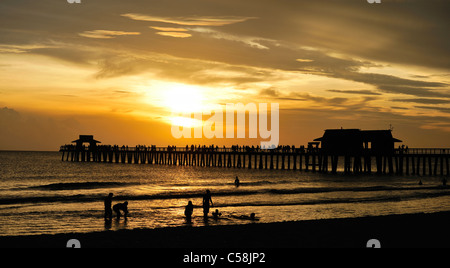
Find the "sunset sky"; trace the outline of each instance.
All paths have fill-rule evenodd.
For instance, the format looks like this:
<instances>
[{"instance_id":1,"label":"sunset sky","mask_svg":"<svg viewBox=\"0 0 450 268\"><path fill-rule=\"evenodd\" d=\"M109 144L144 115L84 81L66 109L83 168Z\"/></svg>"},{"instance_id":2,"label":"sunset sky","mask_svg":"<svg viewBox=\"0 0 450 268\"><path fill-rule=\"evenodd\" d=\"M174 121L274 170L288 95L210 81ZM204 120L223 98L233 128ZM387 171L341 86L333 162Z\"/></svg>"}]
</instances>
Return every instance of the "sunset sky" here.
<instances>
[{"instance_id":1,"label":"sunset sky","mask_svg":"<svg viewBox=\"0 0 450 268\"><path fill-rule=\"evenodd\" d=\"M365 0L185 0L82 0L82 4L70 4L65 0L1 0L0 5L0 150L57 150L61 144L69 143L81 134L92 134L105 144L184 145L194 143L225 145L238 144L258 145L258 141L246 139L222 140L177 140L170 135L174 112L206 111L212 105L224 105L228 103L280 103L280 144L302 145L322 135L327 128L389 129L392 125L394 136L410 147L450 147L450 2L445 0L382 0L382 4L370 4Z\"/></svg>"}]
</instances>

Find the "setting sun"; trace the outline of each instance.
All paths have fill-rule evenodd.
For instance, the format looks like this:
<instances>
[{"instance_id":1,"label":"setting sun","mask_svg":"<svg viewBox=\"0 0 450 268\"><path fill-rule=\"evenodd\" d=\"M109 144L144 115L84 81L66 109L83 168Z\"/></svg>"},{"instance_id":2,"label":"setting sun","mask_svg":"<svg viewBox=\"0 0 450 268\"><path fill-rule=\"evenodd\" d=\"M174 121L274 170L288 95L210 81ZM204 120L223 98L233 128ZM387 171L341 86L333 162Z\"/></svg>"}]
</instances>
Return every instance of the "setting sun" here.
<instances>
[{"instance_id":1,"label":"setting sun","mask_svg":"<svg viewBox=\"0 0 450 268\"><path fill-rule=\"evenodd\" d=\"M203 107L204 96L199 87L182 84L173 83L169 83L164 90L161 90L163 105L173 113L191 113L201 111Z\"/></svg>"}]
</instances>

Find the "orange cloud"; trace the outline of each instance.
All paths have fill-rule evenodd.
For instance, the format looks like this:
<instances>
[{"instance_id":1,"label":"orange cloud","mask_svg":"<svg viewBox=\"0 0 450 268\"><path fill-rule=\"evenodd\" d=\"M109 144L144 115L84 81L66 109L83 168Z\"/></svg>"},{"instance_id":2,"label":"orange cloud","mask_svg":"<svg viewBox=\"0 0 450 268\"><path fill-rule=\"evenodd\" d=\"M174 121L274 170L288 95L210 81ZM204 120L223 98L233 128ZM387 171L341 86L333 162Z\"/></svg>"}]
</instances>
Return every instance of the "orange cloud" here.
<instances>
[{"instance_id":1,"label":"orange cloud","mask_svg":"<svg viewBox=\"0 0 450 268\"><path fill-rule=\"evenodd\" d=\"M82 33L79 33L79 35L85 37L89 38L102 39L111 39L116 37L117 36L137 35L138 35L142 34L138 32L128 32L120 31L102 30L96 30L92 31L86 31Z\"/></svg>"},{"instance_id":2,"label":"orange cloud","mask_svg":"<svg viewBox=\"0 0 450 268\"><path fill-rule=\"evenodd\" d=\"M166 23L181 25L190 26L221 26L244 22L250 19L256 19L253 17L225 16L220 16L216 17L208 16L183 17L162 17L131 13L126 14L122 14L123 17L126 17L134 20L143 21L161 22Z\"/></svg>"},{"instance_id":3,"label":"orange cloud","mask_svg":"<svg viewBox=\"0 0 450 268\"><path fill-rule=\"evenodd\" d=\"M189 30L182 28L166 27L159 27L151 26L150 28L160 31L171 32L186 32Z\"/></svg>"},{"instance_id":4,"label":"orange cloud","mask_svg":"<svg viewBox=\"0 0 450 268\"><path fill-rule=\"evenodd\" d=\"M178 38L188 38L192 36L192 35L188 33L178 32L157 32L156 34L163 36L173 37Z\"/></svg>"}]
</instances>

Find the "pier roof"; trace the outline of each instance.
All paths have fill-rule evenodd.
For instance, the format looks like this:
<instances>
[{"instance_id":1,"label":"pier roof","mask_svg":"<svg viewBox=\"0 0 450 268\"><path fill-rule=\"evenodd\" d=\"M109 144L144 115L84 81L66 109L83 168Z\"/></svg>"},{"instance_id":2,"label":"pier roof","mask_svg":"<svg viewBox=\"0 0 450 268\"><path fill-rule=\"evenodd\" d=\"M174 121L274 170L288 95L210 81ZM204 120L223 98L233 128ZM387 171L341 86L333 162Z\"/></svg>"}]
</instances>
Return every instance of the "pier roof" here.
<instances>
[{"instance_id":1,"label":"pier roof","mask_svg":"<svg viewBox=\"0 0 450 268\"><path fill-rule=\"evenodd\" d=\"M93 135L80 135L78 140L72 141L72 143L102 143L99 141L95 140Z\"/></svg>"}]
</instances>

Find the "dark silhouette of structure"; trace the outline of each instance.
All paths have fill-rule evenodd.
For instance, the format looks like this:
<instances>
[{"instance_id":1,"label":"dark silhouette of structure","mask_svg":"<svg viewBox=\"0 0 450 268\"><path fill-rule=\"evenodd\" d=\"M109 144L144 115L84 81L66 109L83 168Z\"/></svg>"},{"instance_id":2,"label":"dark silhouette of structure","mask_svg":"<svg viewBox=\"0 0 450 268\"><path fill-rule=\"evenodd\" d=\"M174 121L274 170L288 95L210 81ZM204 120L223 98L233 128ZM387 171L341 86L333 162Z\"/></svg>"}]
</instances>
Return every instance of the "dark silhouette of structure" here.
<instances>
[{"instance_id":1,"label":"dark silhouette of structure","mask_svg":"<svg viewBox=\"0 0 450 268\"><path fill-rule=\"evenodd\" d=\"M98 145L92 136L82 136L74 143L81 144L81 148L72 144L61 146L62 161L134 164L185 166L249 169L292 170L335 173L343 167L337 163L344 160L344 173L371 173L374 169L371 163L375 160L377 174L418 175L432 175L449 176L450 148L409 148L405 146L395 146L400 140L393 138L391 130L376 130L364 131L357 129L342 129L340 130L326 130L324 136L309 143L307 147L283 146L273 149L264 149L252 146L234 146L230 148L214 146L189 146L178 148L174 146L162 147L140 145L133 147L113 145ZM88 147L83 146L87 141L91 145Z\"/></svg>"},{"instance_id":2,"label":"dark silhouette of structure","mask_svg":"<svg viewBox=\"0 0 450 268\"><path fill-rule=\"evenodd\" d=\"M323 137L314 140L321 143L321 153L323 161L319 161L323 168L328 169L328 157L330 157L332 162L332 172L336 174L339 155L344 157L344 173L350 173L352 168L352 158L353 160L353 173L359 173L363 171L371 173L371 158L376 157L377 172L380 173L383 169L383 157L384 159L384 171L386 168L386 160L389 167L389 173L394 173L393 162L393 158L395 151L395 143L403 141L393 138L391 130L372 130L364 131L357 129L330 129L325 131L325 133ZM363 166L362 157L365 161Z\"/></svg>"},{"instance_id":3,"label":"dark silhouette of structure","mask_svg":"<svg viewBox=\"0 0 450 268\"><path fill-rule=\"evenodd\" d=\"M63 152L62 158L63 162L66 151L67 153L66 157L67 157L66 161L68 161L71 155L71 160L77 162L81 159L82 162L90 162L92 156L94 162L97 162L96 155L97 157L98 148L97 144L101 142L94 139L94 135L80 135L78 139L71 142L73 143L69 145L65 145L61 147L60 151ZM85 144L88 144L87 148Z\"/></svg>"},{"instance_id":4,"label":"dark silhouette of structure","mask_svg":"<svg viewBox=\"0 0 450 268\"><path fill-rule=\"evenodd\" d=\"M76 144L76 148L77 150L81 150L86 142L87 144L88 142L90 150L93 151L96 149L97 145L97 143L102 143L99 141L95 140L93 135L80 135L78 140L73 141L71 142Z\"/></svg>"},{"instance_id":5,"label":"dark silhouette of structure","mask_svg":"<svg viewBox=\"0 0 450 268\"><path fill-rule=\"evenodd\" d=\"M325 131L323 137L315 139L314 141L321 142L321 148L324 153L332 155L361 155L369 150L374 155L394 155L395 143L403 141L393 138L391 130L374 130L364 131L357 129L331 129Z\"/></svg>"}]
</instances>

